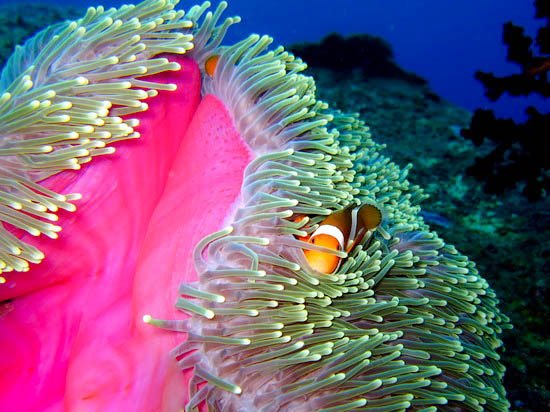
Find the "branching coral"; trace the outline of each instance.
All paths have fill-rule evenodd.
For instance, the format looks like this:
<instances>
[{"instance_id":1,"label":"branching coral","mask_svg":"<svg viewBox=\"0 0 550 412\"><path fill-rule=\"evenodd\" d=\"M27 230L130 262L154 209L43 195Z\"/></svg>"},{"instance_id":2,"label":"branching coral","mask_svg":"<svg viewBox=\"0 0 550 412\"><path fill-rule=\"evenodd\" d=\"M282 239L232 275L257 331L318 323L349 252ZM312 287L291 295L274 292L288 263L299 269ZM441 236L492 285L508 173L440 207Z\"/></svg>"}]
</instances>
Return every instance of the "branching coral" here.
<instances>
[{"instance_id":1,"label":"branching coral","mask_svg":"<svg viewBox=\"0 0 550 412\"><path fill-rule=\"evenodd\" d=\"M517 124L511 119L497 119L492 110L479 109L475 111L470 127L461 131L462 135L478 145L486 138L496 143L496 148L485 157L476 158L475 164L468 169L469 173L486 181L485 187L489 193L500 193L506 189L512 188L518 183L523 184L523 192L531 201L545 197L550 187L550 176L545 155L550 148L545 134L550 122L550 114L541 112L531 105L526 111L528 119L524 124ZM488 98L493 101L498 99L506 92L513 96L519 96L537 93L546 98L550 98L550 84L548 74L550 67L550 13L547 0L534 1L537 10L536 17L547 19L547 24L538 30L536 42L541 55L536 56L532 48L533 40L524 34L524 29L509 22L504 25L503 42L508 48L507 60L520 65L523 73L501 77L497 77L490 73L477 72L475 77L483 83Z\"/></svg>"},{"instance_id":2,"label":"branching coral","mask_svg":"<svg viewBox=\"0 0 550 412\"><path fill-rule=\"evenodd\" d=\"M400 79L415 84L422 85L426 84L426 80L413 73L406 72L395 63L393 50L387 42L379 37L366 34L354 35L344 38L335 32L324 38L319 44L301 43L291 46L292 52L302 57L312 67L326 67L338 72L343 76L349 76L352 70L359 69L364 78L387 78Z\"/></svg>"}]
</instances>

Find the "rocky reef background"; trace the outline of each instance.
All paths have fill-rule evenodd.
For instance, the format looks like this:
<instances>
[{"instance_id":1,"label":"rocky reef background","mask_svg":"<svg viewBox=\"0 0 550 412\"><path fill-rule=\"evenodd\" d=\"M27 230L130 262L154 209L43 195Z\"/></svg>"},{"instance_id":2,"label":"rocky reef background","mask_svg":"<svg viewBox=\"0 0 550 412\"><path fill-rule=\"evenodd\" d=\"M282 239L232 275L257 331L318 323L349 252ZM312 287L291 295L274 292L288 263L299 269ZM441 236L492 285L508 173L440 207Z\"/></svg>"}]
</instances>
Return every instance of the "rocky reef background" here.
<instances>
[{"instance_id":1,"label":"rocky reef background","mask_svg":"<svg viewBox=\"0 0 550 412\"><path fill-rule=\"evenodd\" d=\"M550 318L550 196L531 202L522 193L521 184L498 195L487 194L483 189L483 182L468 175L465 170L473 164L476 156L485 156L495 148L490 141L477 146L460 135L460 130L470 124L472 113L441 99L429 86L427 81L395 65L390 45L380 38L364 35L343 39L336 34L317 44L302 44L289 47L309 64L308 74L316 78L318 98L345 112L357 112L370 127L375 141L387 144L386 153L401 166L411 163L415 166L409 176L411 183L421 185L431 197L423 203L424 218L440 236L476 262L481 274L486 278L501 300L501 310L511 318L514 329L505 331L503 362L507 368L505 383L513 412L535 412L550 409L550 380L545 366L550 364L550 328L546 327L546 319ZM0 6L0 67L4 64L15 46L44 26L82 15L82 10L45 4L17 3Z\"/></svg>"},{"instance_id":2,"label":"rocky reef background","mask_svg":"<svg viewBox=\"0 0 550 412\"><path fill-rule=\"evenodd\" d=\"M544 366L550 363L550 330L545 326L550 314L550 196L531 202L524 196L520 185L499 195L488 194L483 189L483 182L468 175L465 170L474 164L475 158L485 156L495 149L496 143L486 142L479 146L460 136L460 130L470 125L472 113L440 98L429 86L428 82L398 67L393 61L391 46L382 39L366 35L343 39L336 35L324 39L320 44L293 44L290 49L309 63L308 73L316 79L317 97L346 112L357 112L370 127L374 140L387 145L386 152L398 165L414 164L408 180L419 185L431 196L422 205L424 218L440 236L476 262L481 275L487 279L501 301L501 310L511 318L514 329L505 331L503 337L505 349L502 362L506 365L505 385L513 411L530 412L548 410L550 406L550 380Z\"/></svg>"},{"instance_id":3,"label":"rocky reef background","mask_svg":"<svg viewBox=\"0 0 550 412\"><path fill-rule=\"evenodd\" d=\"M84 14L82 9L66 6L48 5L40 3L19 2L15 3L0 4L0 67L3 67L6 61L12 53L15 46L23 43L25 39L41 29L53 23L68 19L77 18Z\"/></svg>"}]
</instances>

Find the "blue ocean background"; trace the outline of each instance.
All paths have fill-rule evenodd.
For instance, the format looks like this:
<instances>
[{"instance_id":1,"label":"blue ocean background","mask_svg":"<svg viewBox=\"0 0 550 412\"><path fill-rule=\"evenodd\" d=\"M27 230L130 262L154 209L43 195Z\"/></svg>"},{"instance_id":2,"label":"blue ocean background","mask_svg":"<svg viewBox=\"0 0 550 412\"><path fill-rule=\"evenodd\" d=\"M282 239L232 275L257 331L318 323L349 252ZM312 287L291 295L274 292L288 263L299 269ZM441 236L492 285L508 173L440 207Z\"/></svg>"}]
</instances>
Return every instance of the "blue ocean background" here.
<instances>
[{"instance_id":1,"label":"blue ocean background","mask_svg":"<svg viewBox=\"0 0 550 412\"><path fill-rule=\"evenodd\" d=\"M366 33L382 37L393 46L396 62L407 71L413 72L427 79L434 91L443 98L472 111L479 107L494 109L498 116L525 120L524 110L530 104L543 109L550 104L537 96L514 98L503 98L496 102L490 102L484 95L484 87L472 76L478 70L505 75L519 72L517 65L506 62L506 49L502 43L502 25L509 20L525 28L527 34L534 38L537 29L543 22L533 20L533 2L524 0L464 0L457 2L434 0L338 0L267 0L262 2L255 0L230 0L227 15L240 15L243 21L230 29L227 42L239 40L251 33L268 34L274 37L276 43L285 45L305 41L316 42L333 31L344 35ZM119 6L130 2L119 0L66 0L63 4L81 7L95 6L101 4L105 6ZM185 9L200 2L183 0L178 6ZM34 0L38 2L59 5L57 0ZM0 4L14 2L9 0L0 0ZM220 1L212 1L214 7Z\"/></svg>"}]
</instances>

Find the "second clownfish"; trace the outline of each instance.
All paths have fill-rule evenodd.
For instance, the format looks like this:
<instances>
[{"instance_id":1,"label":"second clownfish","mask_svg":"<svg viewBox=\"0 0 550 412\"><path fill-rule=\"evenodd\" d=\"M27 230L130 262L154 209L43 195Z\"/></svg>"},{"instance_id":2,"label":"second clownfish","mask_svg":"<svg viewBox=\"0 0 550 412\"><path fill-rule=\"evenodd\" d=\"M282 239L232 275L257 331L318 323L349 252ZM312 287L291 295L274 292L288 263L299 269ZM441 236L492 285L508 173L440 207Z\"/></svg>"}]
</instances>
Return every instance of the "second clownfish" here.
<instances>
[{"instance_id":1,"label":"second clownfish","mask_svg":"<svg viewBox=\"0 0 550 412\"><path fill-rule=\"evenodd\" d=\"M327 217L311 235L304 237L299 237L300 240L319 246L335 250L348 252L352 250L357 244L361 242L366 234L381 224L383 216L381 209L375 205L371 204L364 204L357 207L349 207L334 213ZM332 273L339 268L341 258L329 253L312 250L304 249L304 254L309 264L313 269L326 274Z\"/></svg>"},{"instance_id":2,"label":"second clownfish","mask_svg":"<svg viewBox=\"0 0 550 412\"><path fill-rule=\"evenodd\" d=\"M207 58L204 64L204 69L207 74L211 77L213 78L219 61L219 55L211 55L211 56Z\"/></svg>"}]
</instances>

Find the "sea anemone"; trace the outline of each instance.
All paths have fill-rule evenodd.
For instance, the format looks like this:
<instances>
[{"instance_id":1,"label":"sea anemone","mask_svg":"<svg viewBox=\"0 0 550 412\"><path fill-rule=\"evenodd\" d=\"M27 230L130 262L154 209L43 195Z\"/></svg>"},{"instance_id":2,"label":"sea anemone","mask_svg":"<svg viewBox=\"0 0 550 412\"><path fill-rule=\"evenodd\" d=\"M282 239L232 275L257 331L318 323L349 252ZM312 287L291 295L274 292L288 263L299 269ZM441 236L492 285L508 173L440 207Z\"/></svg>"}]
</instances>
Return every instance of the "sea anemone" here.
<instances>
[{"instance_id":1,"label":"sea anemone","mask_svg":"<svg viewBox=\"0 0 550 412\"><path fill-rule=\"evenodd\" d=\"M335 111L315 98L315 82L301 73L307 65L280 47L270 49L271 37L253 35L232 46L220 46L224 33L238 18L219 19L226 6L222 1L213 14L205 12L209 3L191 8L187 13L172 10L177 1L149 0L138 5L107 10L90 8L84 19L47 28L14 54L3 73L2 123L3 223L11 225L2 233L0 254L6 269L26 270L29 263L44 262L23 275L31 279L12 286L10 298L56 283L71 285L68 310L73 310L92 296L100 302L123 296L114 312L102 312L103 325L120 328L118 335L110 330L101 343L79 342L83 355L71 375L81 386L70 407L83 406L108 386L77 375L104 344L110 347L109 364L134 376L155 372L171 388L155 395L165 400L121 403L131 410L142 409L144 404L174 408L183 399L191 411L206 403L210 410L366 411L505 410L509 407L501 381L504 371L496 351L502 344L497 335L509 320L498 311L496 297L470 260L437 236L422 220L419 204L426 196L406 179L410 166L402 169L385 157L358 116ZM332 248L309 241L323 224L342 211L354 211L353 220L365 204L375 214L356 239L344 237ZM56 219L56 209L74 210L78 195L59 195L60 189L80 187L85 198L68 227L66 252L42 241L41 250L22 237L20 230L56 237L61 227L43 221ZM180 389L178 377L160 351L182 335L135 323L143 315L144 322L185 333L186 340L171 351L189 378L189 396L174 395ZM109 397L143 390L142 398L155 396L154 388L120 379L121 371L111 372ZM68 172L95 156L113 152L112 143L139 136L145 141L138 158L139 142L119 143L118 159L108 162L96 161L80 173ZM177 290L169 288L181 282L176 307L192 316L179 320L158 320L151 316L173 318L167 308ZM83 259L86 276L79 282L59 267ZM307 250L338 261L322 269L311 264ZM142 181L117 176L141 168L139 177L163 182L141 190ZM40 312L40 300L34 297L26 302L27 310ZM151 169L148 155L169 165ZM21 320L13 309L10 326ZM116 282L99 289L98 280ZM177 150L157 148L167 144L177 145ZM82 338L97 339L96 329ZM71 339L61 347L79 346ZM137 206L123 197L137 197ZM113 177L118 184L104 189ZM121 317L113 326L110 316Z\"/></svg>"}]
</instances>

